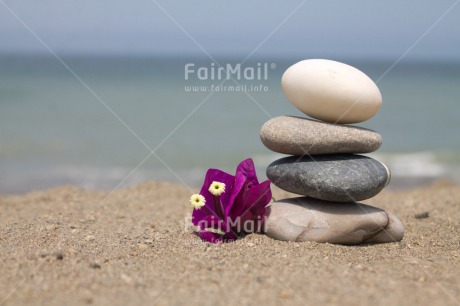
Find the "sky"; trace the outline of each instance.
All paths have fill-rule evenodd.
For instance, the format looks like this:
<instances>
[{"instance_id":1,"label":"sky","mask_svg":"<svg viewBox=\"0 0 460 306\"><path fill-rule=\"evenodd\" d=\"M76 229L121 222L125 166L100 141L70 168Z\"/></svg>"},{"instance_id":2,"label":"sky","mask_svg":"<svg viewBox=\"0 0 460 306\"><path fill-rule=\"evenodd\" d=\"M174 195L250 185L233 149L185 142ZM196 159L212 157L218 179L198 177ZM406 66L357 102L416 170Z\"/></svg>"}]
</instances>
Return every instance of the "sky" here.
<instances>
[{"instance_id":1,"label":"sky","mask_svg":"<svg viewBox=\"0 0 460 306\"><path fill-rule=\"evenodd\" d=\"M49 53L37 37L58 55L73 54L131 55L207 55L266 56L303 55L307 57L326 56L357 58L377 58L394 59L406 53L407 59L423 59L460 60L460 0L414 1L347 1L339 0L307 1L271 1L263 0L245 1L239 0L228 2L207 0L191 1L138 0L134 1L104 0L81 0L77 1L59 0L0 0L0 53Z\"/></svg>"}]
</instances>

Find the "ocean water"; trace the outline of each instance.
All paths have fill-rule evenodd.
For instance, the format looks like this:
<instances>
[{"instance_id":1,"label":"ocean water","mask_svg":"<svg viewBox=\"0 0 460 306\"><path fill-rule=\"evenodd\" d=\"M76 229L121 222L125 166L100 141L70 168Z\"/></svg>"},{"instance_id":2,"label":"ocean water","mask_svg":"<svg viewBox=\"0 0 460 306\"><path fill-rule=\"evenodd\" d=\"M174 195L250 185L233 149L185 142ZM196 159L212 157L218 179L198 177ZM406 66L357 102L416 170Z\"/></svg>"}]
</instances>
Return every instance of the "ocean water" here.
<instances>
[{"instance_id":1,"label":"ocean water","mask_svg":"<svg viewBox=\"0 0 460 306\"><path fill-rule=\"evenodd\" d=\"M209 79L213 65L205 58L169 58L165 57L137 58L70 57L62 58L84 84L52 57L1 56L0 62L0 193L19 193L69 184L95 189L110 189L157 179L179 182L191 187L200 186L207 168L219 168L232 173L239 161L249 157L254 159L261 179L265 179L264 168L281 155L270 152L259 141L259 128L271 117L282 115L302 115L283 95L280 84L282 71L302 58L261 58L249 61L242 66L257 69L267 63L266 79L263 71L260 80L237 79L238 84L251 92L236 91L242 88L231 80ZM337 59L357 67L377 81L383 96L383 107L373 119L358 125L376 130L383 135L384 142L380 150L370 155L387 163L392 170L393 180L390 186L395 188L423 184L435 179L442 178L460 182L460 63L440 62L401 62L385 75L392 62ZM200 80L196 72L185 79L185 65L192 63L195 71L202 66L208 70L208 80ZM240 59L218 58L219 63L235 65ZM200 91L218 85L224 81L218 92Z\"/></svg>"}]
</instances>

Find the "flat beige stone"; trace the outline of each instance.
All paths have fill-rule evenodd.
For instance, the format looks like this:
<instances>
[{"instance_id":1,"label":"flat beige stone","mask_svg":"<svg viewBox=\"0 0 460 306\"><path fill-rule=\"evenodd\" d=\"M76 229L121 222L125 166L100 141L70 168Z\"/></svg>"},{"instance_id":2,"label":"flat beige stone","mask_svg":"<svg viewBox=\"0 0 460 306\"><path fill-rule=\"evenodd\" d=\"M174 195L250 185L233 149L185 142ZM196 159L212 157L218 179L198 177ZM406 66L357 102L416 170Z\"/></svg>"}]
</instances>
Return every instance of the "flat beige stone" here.
<instances>
[{"instance_id":1,"label":"flat beige stone","mask_svg":"<svg viewBox=\"0 0 460 306\"><path fill-rule=\"evenodd\" d=\"M388 225L380 232L376 235L366 241L366 242L371 243L382 243L394 241L399 241L403 239L404 233L404 227L400 220L394 215L388 212L387 213L389 220Z\"/></svg>"},{"instance_id":2,"label":"flat beige stone","mask_svg":"<svg viewBox=\"0 0 460 306\"><path fill-rule=\"evenodd\" d=\"M382 138L380 134L372 130L354 126L334 124L321 122L304 118L285 116L280 116L267 121L262 127L260 133L261 140L266 147L275 152L292 155L312 155L327 154L350 153L369 153L377 150L382 145Z\"/></svg>"},{"instance_id":3,"label":"flat beige stone","mask_svg":"<svg viewBox=\"0 0 460 306\"><path fill-rule=\"evenodd\" d=\"M270 204L268 208L267 215L264 225L264 231L270 237L278 240L304 242L309 241L324 243L329 243L353 245L364 243L379 243L401 241L404 231L402 224L396 217L378 208L359 203L337 203L302 197L281 200Z\"/></svg>"}]
</instances>

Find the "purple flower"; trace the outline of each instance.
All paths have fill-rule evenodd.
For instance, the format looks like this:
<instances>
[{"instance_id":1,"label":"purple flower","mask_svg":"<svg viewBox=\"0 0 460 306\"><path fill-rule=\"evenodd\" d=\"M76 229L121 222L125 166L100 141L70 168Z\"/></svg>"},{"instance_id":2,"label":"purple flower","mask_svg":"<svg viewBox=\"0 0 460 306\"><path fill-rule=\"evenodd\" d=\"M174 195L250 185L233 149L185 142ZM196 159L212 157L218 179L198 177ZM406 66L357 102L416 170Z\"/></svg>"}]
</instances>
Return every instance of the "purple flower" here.
<instances>
[{"instance_id":1,"label":"purple flower","mask_svg":"<svg viewBox=\"0 0 460 306\"><path fill-rule=\"evenodd\" d=\"M192 221L197 230L197 234L204 240L214 243L227 242L233 241L249 233L260 231L266 214L266 208L272 197L269 180L259 184L252 159L246 159L238 165L235 176L229 174L217 169L208 169L200 194L191 195L190 203L194 208L192 216Z\"/></svg>"}]
</instances>

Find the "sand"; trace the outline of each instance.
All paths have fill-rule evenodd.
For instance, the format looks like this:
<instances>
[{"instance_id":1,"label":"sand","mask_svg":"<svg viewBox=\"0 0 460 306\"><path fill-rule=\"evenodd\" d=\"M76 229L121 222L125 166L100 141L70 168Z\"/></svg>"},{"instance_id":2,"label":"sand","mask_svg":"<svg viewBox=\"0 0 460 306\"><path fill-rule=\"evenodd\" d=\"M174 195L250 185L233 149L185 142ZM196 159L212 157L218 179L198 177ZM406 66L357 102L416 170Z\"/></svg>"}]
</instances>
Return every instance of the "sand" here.
<instances>
[{"instance_id":1,"label":"sand","mask_svg":"<svg viewBox=\"0 0 460 306\"><path fill-rule=\"evenodd\" d=\"M321 305L460 305L460 187L440 182L427 187L402 191L384 191L376 197L364 202L389 210L398 216L405 225L406 235L402 242L376 245L353 246L275 241L261 234L252 234L236 243L217 245L202 242L189 231L184 231L184 217L191 215L187 202L191 192L197 192L175 184L161 182L151 182L110 193L89 191L74 187L67 187L31 193L23 196L0 196L1 225L0 230L0 305L186 305ZM275 188L274 193L276 198L286 197L286 193ZM416 219L414 215L429 211L429 218Z\"/></svg>"}]
</instances>

